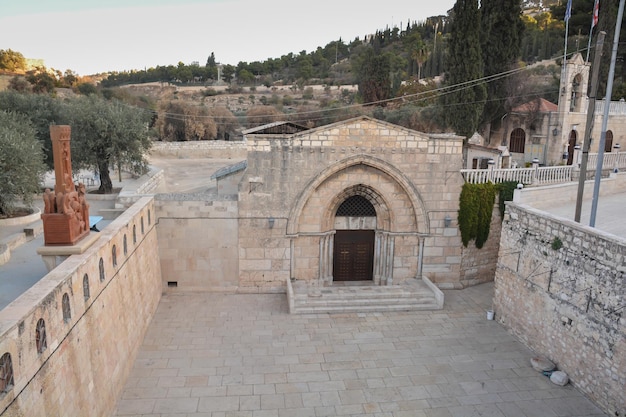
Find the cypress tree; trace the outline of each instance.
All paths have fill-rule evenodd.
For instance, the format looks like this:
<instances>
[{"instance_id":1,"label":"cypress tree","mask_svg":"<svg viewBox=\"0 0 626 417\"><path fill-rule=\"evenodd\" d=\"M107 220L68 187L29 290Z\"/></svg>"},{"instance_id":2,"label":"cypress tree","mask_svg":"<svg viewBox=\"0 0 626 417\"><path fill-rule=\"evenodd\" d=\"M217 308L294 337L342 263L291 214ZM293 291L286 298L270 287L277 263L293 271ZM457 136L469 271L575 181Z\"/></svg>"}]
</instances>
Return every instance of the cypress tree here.
<instances>
[{"instance_id":1,"label":"cypress tree","mask_svg":"<svg viewBox=\"0 0 626 417\"><path fill-rule=\"evenodd\" d=\"M521 55L521 43L524 26L520 16L522 12L520 0L481 0L481 50L484 64L483 71L485 76L496 75L514 68ZM506 112L505 105L506 99L509 95L506 86L506 77L487 82L487 98L482 117L482 125L499 123L500 119Z\"/></svg>"},{"instance_id":2,"label":"cypress tree","mask_svg":"<svg viewBox=\"0 0 626 417\"><path fill-rule=\"evenodd\" d=\"M485 85L481 83L458 86L457 85L482 78L482 61L480 43L480 13L478 7L478 0L457 0L453 8L446 68L446 84L452 87L450 93L443 96L444 111L446 124L458 134L469 137L477 130L486 95Z\"/></svg>"}]
</instances>

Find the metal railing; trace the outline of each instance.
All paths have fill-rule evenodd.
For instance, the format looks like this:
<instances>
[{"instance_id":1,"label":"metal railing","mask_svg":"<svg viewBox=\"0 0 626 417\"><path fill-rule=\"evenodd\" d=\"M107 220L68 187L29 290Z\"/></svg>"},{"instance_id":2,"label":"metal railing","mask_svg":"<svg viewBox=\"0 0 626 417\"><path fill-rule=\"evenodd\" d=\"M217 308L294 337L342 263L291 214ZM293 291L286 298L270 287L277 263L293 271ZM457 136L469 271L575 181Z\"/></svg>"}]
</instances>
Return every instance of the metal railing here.
<instances>
[{"instance_id":1,"label":"metal railing","mask_svg":"<svg viewBox=\"0 0 626 417\"><path fill-rule=\"evenodd\" d=\"M541 185L561 183L572 181L573 166L564 166L542 167L536 166L528 168L502 169L481 169L477 170L469 169L464 169L460 171L467 183L484 183L489 182L498 183L512 181L528 185L529 184Z\"/></svg>"}]
</instances>

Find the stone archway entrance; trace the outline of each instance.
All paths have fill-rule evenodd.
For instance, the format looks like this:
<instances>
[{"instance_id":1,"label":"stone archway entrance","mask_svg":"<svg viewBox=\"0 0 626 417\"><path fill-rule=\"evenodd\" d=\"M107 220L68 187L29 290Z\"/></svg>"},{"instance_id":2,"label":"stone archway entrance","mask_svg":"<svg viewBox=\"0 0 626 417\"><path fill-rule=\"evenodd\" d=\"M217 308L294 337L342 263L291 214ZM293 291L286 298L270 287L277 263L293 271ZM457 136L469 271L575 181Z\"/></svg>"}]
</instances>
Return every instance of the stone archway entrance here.
<instances>
[{"instance_id":1,"label":"stone archway entrance","mask_svg":"<svg viewBox=\"0 0 626 417\"><path fill-rule=\"evenodd\" d=\"M373 276L374 254L375 230L339 230L335 232L333 267L333 281L373 281Z\"/></svg>"}]
</instances>

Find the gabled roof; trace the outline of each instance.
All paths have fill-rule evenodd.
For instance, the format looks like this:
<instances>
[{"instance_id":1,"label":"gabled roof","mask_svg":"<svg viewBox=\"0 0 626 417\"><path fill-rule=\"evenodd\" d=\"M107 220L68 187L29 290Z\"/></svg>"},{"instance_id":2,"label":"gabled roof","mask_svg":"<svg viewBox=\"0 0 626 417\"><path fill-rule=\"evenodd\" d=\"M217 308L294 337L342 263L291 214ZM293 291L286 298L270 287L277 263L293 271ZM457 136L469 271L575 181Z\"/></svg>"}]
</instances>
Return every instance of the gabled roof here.
<instances>
[{"instance_id":1,"label":"gabled roof","mask_svg":"<svg viewBox=\"0 0 626 417\"><path fill-rule=\"evenodd\" d=\"M555 112L559 110L557 105L542 98L538 98L540 99L530 101L520 105L512 109L512 112L517 113L528 113L537 111L542 113Z\"/></svg>"},{"instance_id":2,"label":"gabled roof","mask_svg":"<svg viewBox=\"0 0 626 417\"><path fill-rule=\"evenodd\" d=\"M338 127L342 127L364 121L387 127L391 130L408 132L412 135L418 135L424 137L428 136L435 138L447 138L456 136L455 134L449 133L425 133L399 125L384 121L365 115L360 115L355 117L343 120L309 129L305 132L299 132L294 134L294 138L300 136L322 132L333 129Z\"/></svg>"},{"instance_id":3,"label":"gabled roof","mask_svg":"<svg viewBox=\"0 0 626 417\"><path fill-rule=\"evenodd\" d=\"M270 123L245 130L242 132L244 135L251 134L292 134L307 130L310 128L290 122L286 121L279 121L277 122Z\"/></svg>"}]
</instances>

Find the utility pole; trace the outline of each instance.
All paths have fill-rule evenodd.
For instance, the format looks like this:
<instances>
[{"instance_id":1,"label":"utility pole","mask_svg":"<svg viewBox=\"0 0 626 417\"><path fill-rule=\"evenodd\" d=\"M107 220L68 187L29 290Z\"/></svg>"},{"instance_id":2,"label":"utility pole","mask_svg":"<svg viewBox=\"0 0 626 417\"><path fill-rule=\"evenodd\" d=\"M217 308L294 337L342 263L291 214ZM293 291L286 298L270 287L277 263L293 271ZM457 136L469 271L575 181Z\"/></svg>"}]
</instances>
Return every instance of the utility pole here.
<instances>
[{"instance_id":1,"label":"utility pole","mask_svg":"<svg viewBox=\"0 0 626 417\"><path fill-rule=\"evenodd\" d=\"M604 107L602 126L598 152L598 156L594 181L594 186L592 204L590 216L590 226L595 227L596 216L600 184L606 136L606 131L608 122L609 110L611 100L617 51L618 47L625 0L620 0L620 2L616 24L609 72L608 76Z\"/></svg>"},{"instance_id":2,"label":"utility pole","mask_svg":"<svg viewBox=\"0 0 626 417\"><path fill-rule=\"evenodd\" d=\"M601 31L598 35L595 52L594 61L592 67L592 74L588 104L586 125L582 153L582 157L579 175L579 181L574 220L580 224L582 202L584 191L584 185L586 178L587 164L593 126L595 111L596 98L598 83L599 70L603 44L607 32Z\"/></svg>"}]
</instances>

